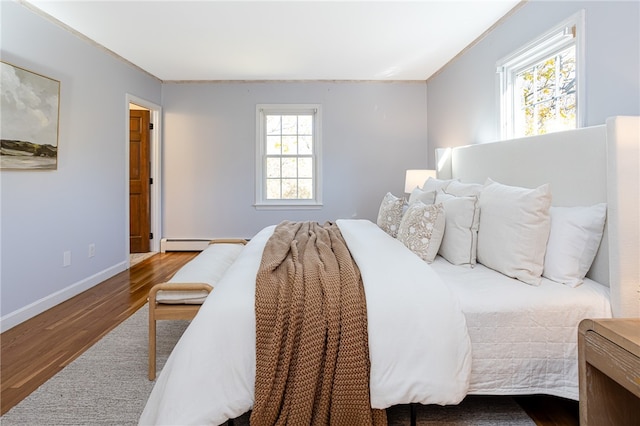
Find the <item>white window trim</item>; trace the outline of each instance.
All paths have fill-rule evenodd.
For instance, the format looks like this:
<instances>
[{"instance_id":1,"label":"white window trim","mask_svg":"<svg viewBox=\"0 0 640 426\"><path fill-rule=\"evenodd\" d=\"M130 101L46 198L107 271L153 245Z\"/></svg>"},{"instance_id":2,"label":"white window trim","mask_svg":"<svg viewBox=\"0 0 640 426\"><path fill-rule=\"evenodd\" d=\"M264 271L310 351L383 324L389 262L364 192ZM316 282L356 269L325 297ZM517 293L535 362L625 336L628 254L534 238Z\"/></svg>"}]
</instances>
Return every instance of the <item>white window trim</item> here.
<instances>
[{"instance_id":1,"label":"white window trim","mask_svg":"<svg viewBox=\"0 0 640 426\"><path fill-rule=\"evenodd\" d=\"M256 104L256 136L255 199L255 208L259 210L286 210L309 209L320 209L322 205L322 124L322 109L320 104ZM264 113L273 114L297 114L310 111L314 111L313 157L314 179L314 198L307 200L266 200L265 163L266 159L264 138L265 132L264 126L265 124Z\"/></svg>"},{"instance_id":2,"label":"white window trim","mask_svg":"<svg viewBox=\"0 0 640 426\"><path fill-rule=\"evenodd\" d=\"M520 49L497 62L497 71L500 75L499 88L500 109L499 126L502 139L514 138L514 129L512 79L515 74L545 57L560 51L575 42L576 52L576 128L584 127L584 118L586 105L585 100L585 48L584 43L585 11L581 10L563 21ZM565 34L575 26L575 38L569 38L563 43L558 43L561 31Z\"/></svg>"}]
</instances>

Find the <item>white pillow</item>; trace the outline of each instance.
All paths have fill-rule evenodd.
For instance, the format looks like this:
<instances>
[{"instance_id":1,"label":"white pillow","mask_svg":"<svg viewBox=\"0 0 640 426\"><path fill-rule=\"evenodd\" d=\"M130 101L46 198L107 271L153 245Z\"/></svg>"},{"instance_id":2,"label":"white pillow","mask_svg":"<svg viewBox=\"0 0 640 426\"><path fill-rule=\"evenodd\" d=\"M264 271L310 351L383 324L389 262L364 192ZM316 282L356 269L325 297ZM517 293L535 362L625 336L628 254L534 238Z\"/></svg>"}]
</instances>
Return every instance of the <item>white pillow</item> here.
<instances>
[{"instance_id":1,"label":"white pillow","mask_svg":"<svg viewBox=\"0 0 640 426\"><path fill-rule=\"evenodd\" d=\"M476 265L476 259L479 216L478 198L476 196L460 197L456 197L443 192L439 192L436 197L435 203L442 203L445 214L445 227L443 239L438 253L449 262L456 265Z\"/></svg>"},{"instance_id":2,"label":"white pillow","mask_svg":"<svg viewBox=\"0 0 640 426\"><path fill-rule=\"evenodd\" d=\"M408 203L411 204L417 201L421 201L425 204L434 204L436 195L436 191L425 191L417 187L411 192Z\"/></svg>"},{"instance_id":3,"label":"white pillow","mask_svg":"<svg viewBox=\"0 0 640 426\"><path fill-rule=\"evenodd\" d=\"M431 177L429 177L423 185L422 190L425 191L437 191L441 189L443 190L447 188L447 187L453 180L443 180Z\"/></svg>"},{"instance_id":4,"label":"white pillow","mask_svg":"<svg viewBox=\"0 0 640 426\"><path fill-rule=\"evenodd\" d=\"M419 201L410 205L401 221L397 239L408 248L428 263L432 263L438 252L443 236L445 225L445 216L442 204L435 204L427 205Z\"/></svg>"},{"instance_id":5,"label":"white pillow","mask_svg":"<svg viewBox=\"0 0 640 426\"><path fill-rule=\"evenodd\" d=\"M403 216L404 208L404 198L399 198L388 192L385 196L380 206L376 224L387 233L395 238L397 235L399 226Z\"/></svg>"},{"instance_id":6,"label":"white pillow","mask_svg":"<svg viewBox=\"0 0 640 426\"><path fill-rule=\"evenodd\" d=\"M550 230L550 219L549 210L551 202L550 186L546 184L534 189L529 189L504 185L488 179L479 197L480 213L477 252L477 261L482 264L503 274L532 285L540 285L546 247Z\"/></svg>"},{"instance_id":7,"label":"white pillow","mask_svg":"<svg viewBox=\"0 0 640 426\"><path fill-rule=\"evenodd\" d=\"M456 196L479 196L483 186L482 184L472 183L463 183L456 180L452 180L447 186L445 190L446 193Z\"/></svg>"},{"instance_id":8,"label":"white pillow","mask_svg":"<svg viewBox=\"0 0 640 426\"><path fill-rule=\"evenodd\" d=\"M602 203L587 207L550 207L551 227L544 263L543 276L549 279L575 288L580 285L591 266L598 250L603 234L607 205Z\"/></svg>"}]
</instances>

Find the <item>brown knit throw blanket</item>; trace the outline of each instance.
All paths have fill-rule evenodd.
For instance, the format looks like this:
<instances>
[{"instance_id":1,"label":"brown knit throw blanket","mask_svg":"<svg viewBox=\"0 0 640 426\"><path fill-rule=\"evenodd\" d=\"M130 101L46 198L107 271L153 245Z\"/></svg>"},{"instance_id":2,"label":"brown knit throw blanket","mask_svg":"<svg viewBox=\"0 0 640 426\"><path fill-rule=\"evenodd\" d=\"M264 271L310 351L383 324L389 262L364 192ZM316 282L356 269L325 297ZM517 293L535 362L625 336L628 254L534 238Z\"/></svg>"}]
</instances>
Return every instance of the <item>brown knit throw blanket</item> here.
<instances>
[{"instance_id":1,"label":"brown knit throw blanket","mask_svg":"<svg viewBox=\"0 0 640 426\"><path fill-rule=\"evenodd\" d=\"M250 419L251 425L386 425L386 411L371 409L369 387L370 365L368 348L366 304L360 273L337 226L329 223L324 225L308 222L284 222L277 226L265 249L257 276L255 305L256 317L256 367L255 402Z\"/></svg>"}]
</instances>

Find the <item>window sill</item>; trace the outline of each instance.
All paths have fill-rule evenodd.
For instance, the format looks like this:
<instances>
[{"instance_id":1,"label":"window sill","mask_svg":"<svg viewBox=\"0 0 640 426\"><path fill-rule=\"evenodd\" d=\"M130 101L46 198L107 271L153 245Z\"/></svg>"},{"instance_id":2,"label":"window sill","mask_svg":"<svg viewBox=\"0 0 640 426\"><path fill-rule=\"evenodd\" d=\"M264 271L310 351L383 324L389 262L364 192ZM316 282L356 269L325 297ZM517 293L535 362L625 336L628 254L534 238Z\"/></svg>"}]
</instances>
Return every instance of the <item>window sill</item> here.
<instances>
[{"instance_id":1,"label":"window sill","mask_svg":"<svg viewBox=\"0 0 640 426\"><path fill-rule=\"evenodd\" d=\"M308 203L257 203L253 206L258 210L319 210L323 208L323 203L316 203L310 202Z\"/></svg>"}]
</instances>

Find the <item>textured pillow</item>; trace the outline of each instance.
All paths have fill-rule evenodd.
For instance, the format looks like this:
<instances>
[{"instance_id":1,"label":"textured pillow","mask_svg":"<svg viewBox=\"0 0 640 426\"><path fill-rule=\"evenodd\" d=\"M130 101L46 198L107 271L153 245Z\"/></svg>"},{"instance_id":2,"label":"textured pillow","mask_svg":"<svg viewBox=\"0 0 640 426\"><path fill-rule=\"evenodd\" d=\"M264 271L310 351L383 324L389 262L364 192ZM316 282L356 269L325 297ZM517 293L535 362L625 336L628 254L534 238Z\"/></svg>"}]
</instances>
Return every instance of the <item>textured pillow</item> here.
<instances>
[{"instance_id":1,"label":"textured pillow","mask_svg":"<svg viewBox=\"0 0 640 426\"><path fill-rule=\"evenodd\" d=\"M425 191L419 188L415 188L411 193L409 198L408 203L411 204L417 201L421 201L425 204L434 204L436 195L436 191Z\"/></svg>"},{"instance_id":2,"label":"textured pillow","mask_svg":"<svg viewBox=\"0 0 640 426\"><path fill-rule=\"evenodd\" d=\"M479 216L478 198L476 196L460 197L455 197L446 193L439 192L436 197L436 203L442 203L445 214L445 227L443 239L438 253L449 262L456 265L476 265L476 259Z\"/></svg>"},{"instance_id":3,"label":"textured pillow","mask_svg":"<svg viewBox=\"0 0 640 426\"><path fill-rule=\"evenodd\" d=\"M453 180L443 180L431 177L429 177L423 185L422 190L425 191L437 191L441 189L443 190L447 188L447 187Z\"/></svg>"},{"instance_id":4,"label":"textured pillow","mask_svg":"<svg viewBox=\"0 0 640 426\"><path fill-rule=\"evenodd\" d=\"M606 214L606 204L603 203L588 207L550 207L551 228L545 256L543 276L549 279L575 288L580 285L591 266L595 257L602 238Z\"/></svg>"},{"instance_id":5,"label":"textured pillow","mask_svg":"<svg viewBox=\"0 0 640 426\"><path fill-rule=\"evenodd\" d=\"M410 205L401 221L397 239L408 248L424 260L429 263L433 262L438 252L443 236L445 225L445 216L442 204L435 204L427 205L419 201Z\"/></svg>"},{"instance_id":6,"label":"textured pillow","mask_svg":"<svg viewBox=\"0 0 640 426\"><path fill-rule=\"evenodd\" d=\"M482 184L472 183L462 183L456 180L452 180L447 186L445 190L446 193L456 196L479 196L483 186Z\"/></svg>"},{"instance_id":7,"label":"textured pillow","mask_svg":"<svg viewBox=\"0 0 640 426\"><path fill-rule=\"evenodd\" d=\"M477 252L477 261L482 264L503 274L532 285L540 285L546 247L550 230L550 218L549 211L551 200L550 188L548 184L532 189L504 185L488 179L479 197L480 213Z\"/></svg>"},{"instance_id":8,"label":"textured pillow","mask_svg":"<svg viewBox=\"0 0 640 426\"><path fill-rule=\"evenodd\" d=\"M377 225L387 233L395 238L398 232L398 228L403 216L404 209L404 199L395 196L389 192L385 196L380 206L377 221Z\"/></svg>"}]
</instances>

